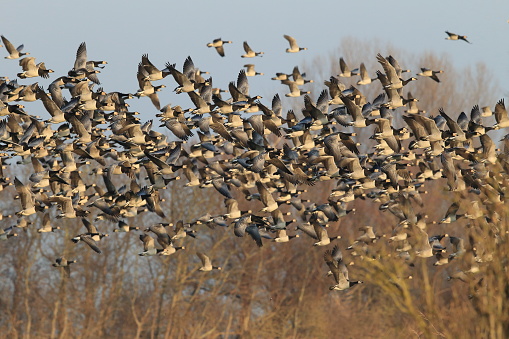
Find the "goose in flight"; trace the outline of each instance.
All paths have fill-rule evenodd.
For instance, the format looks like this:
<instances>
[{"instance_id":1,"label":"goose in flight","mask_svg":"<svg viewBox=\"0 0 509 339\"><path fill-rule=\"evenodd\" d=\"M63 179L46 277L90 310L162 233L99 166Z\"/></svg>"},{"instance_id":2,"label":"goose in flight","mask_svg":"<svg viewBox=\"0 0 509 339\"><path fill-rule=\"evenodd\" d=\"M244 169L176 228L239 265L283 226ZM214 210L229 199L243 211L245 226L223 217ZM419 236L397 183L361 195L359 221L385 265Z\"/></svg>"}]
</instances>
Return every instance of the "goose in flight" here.
<instances>
[{"instance_id":1,"label":"goose in flight","mask_svg":"<svg viewBox=\"0 0 509 339\"><path fill-rule=\"evenodd\" d=\"M199 269L199 271L207 272L210 271L215 270L213 269L221 270L222 268L218 266L213 266L209 257L203 253L199 252L196 252L197 256L199 257L202 262L202 266Z\"/></svg>"},{"instance_id":2,"label":"goose in flight","mask_svg":"<svg viewBox=\"0 0 509 339\"><path fill-rule=\"evenodd\" d=\"M289 43L290 44L290 48L287 48L286 51L288 53L296 53L303 50L307 50L307 48L303 47L299 47L297 43L296 39L288 35L284 35L284 37Z\"/></svg>"},{"instance_id":3,"label":"goose in flight","mask_svg":"<svg viewBox=\"0 0 509 339\"><path fill-rule=\"evenodd\" d=\"M339 60L341 73L337 76L344 77L350 77L354 75L358 75L358 69L350 70L343 57L341 57L340 60Z\"/></svg>"},{"instance_id":4,"label":"goose in flight","mask_svg":"<svg viewBox=\"0 0 509 339\"><path fill-rule=\"evenodd\" d=\"M325 251L324 255L324 259L326 263L329 267L330 271L334 277L336 284L329 287L330 290L344 290L349 288L357 284L363 283L363 281L349 281L348 270L342 258L342 254L337 245L331 250Z\"/></svg>"},{"instance_id":5,"label":"goose in flight","mask_svg":"<svg viewBox=\"0 0 509 339\"><path fill-rule=\"evenodd\" d=\"M448 37L444 39L449 40L461 40L465 41L470 44L472 44L467 40L467 36L455 34L448 31L445 31L445 32L448 36Z\"/></svg>"},{"instance_id":6,"label":"goose in flight","mask_svg":"<svg viewBox=\"0 0 509 339\"><path fill-rule=\"evenodd\" d=\"M421 68L421 72L419 73L417 73L417 75L422 76L429 77L435 81L439 83L440 81L440 80L437 76L437 74L440 74L445 72L442 70L434 71L430 69L426 68Z\"/></svg>"},{"instance_id":7,"label":"goose in flight","mask_svg":"<svg viewBox=\"0 0 509 339\"><path fill-rule=\"evenodd\" d=\"M208 43L207 46L208 47L214 47L219 55L222 57L225 57L224 46L222 45L230 43L231 45L232 41L225 41L220 38L216 38L218 39L214 39L212 43Z\"/></svg>"},{"instance_id":8,"label":"goose in flight","mask_svg":"<svg viewBox=\"0 0 509 339\"><path fill-rule=\"evenodd\" d=\"M256 72L255 69L255 65L253 64L246 64L242 67L246 67L246 72L245 70L246 76L251 76L264 75L264 73Z\"/></svg>"},{"instance_id":9,"label":"goose in flight","mask_svg":"<svg viewBox=\"0 0 509 339\"><path fill-rule=\"evenodd\" d=\"M76 260L67 260L64 256L60 257L55 260L55 263L52 264L53 267L63 267L67 277L70 277L70 264L76 263Z\"/></svg>"},{"instance_id":10,"label":"goose in flight","mask_svg":"<svg viewBox=\"0 0 509 339\"><path fill-rule=\"evenodd\" d=\"M246 53L241 56L243 58L252 58L258 56L262 56L263 53L264 55L264 52L254 52L250 47L246 41L243 42L243 47Z\"/></svg>"},{"instance_id":11,"label":"goose in flight","mask_svg":"<svg viewBox=\"0 0 509 339\"><path fill-rule=\"evenodd\" d=\"M29 55L29 53L20 52L23 50L24 46L23 44L15 48L13 44L6 38L2 35L1 38L6 49L9 54L10 55L4 58L9 59L15 59L20 58L20 57L25 55Z\"/></svg>"}]
</instances>

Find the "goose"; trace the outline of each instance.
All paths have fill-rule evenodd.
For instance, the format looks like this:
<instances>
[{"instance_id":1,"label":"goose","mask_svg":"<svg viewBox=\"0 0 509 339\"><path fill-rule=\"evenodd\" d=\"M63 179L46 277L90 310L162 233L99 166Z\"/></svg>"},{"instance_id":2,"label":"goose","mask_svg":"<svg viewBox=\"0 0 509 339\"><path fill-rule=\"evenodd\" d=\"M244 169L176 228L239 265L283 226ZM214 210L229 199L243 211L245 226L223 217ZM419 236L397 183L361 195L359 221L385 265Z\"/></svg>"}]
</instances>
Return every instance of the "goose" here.
<instances>
[{"instance_id":1,"label":"goose","mask_svg":"<svg viewBox=\"0 0 509 339\"><path fill-rule=\"evenodd\" d=\"M97 72L93 68L103 64L107 64L107 61L88 61L86 43L82 42L78 48L73 69L68 73L71 77L75 77L81 75L86 74L86 77L91 81L97 84L101 84L97 76Z\"/></svg>"},{"instance_id":2,"label":"goose","mask_svg":"<svg viewBox=\"0 0 509 339\"><path fill-rule=\"evenodd\" d=\"M428 258L434 256L433 250L430 244L428 236L426 232L418 227L412 227L412 235L409 239L414 243L411 243L413 249L416 256L423 258Z\"/></svg>"},{"instance_id":3,"label":"goose","mask_svg":"<svg viewBox=\"0 0 509 339\"><path fill-rule=\"evenodd\" d=\"M452 260L456 258L460 258L462 256L466 253L466 250L464 246L464 239L460 237L450 236L449 237L450 242L453 247L453 253L451 253L447 259Z\"/></svg>"},{"instance_id":4,"label":"goose","mask_svg":"<svg viewBox=\"0 0 509 339\"><path fill-rule=\"evenodd\" d=\"M439 253L445 253L446 251L446 247L442 245L441 241L444 237L448 237L448 234L442 234L440 235L436 235L429 237L428 242L429 240L430 245L432 248L433 254Z\"/></svg>"},{"instance_id":5,"label":"goose","mask_svg":"<svg viewBox=\"0 0 509 339\"><path fill-rule=\"evenodd\" d=\"M13 44L6 38L2 34L1 38L6 49L9 54L5 59L16 59L21 57L25 55L29 55L31 53L27 53L21 52L23 50L24 46L23 44L15 48Z\"/></svg>"},{"instance_id":6,"label":"goose","mask_svg":"<svg viewBox=\"0 0 509 339\"><path fill-rule=\"evenodd\" d=\"M190 230L189 225L185 226L182 219L176 222L175 229L174 228L175 235L171 237L172 241L179 239L182 239L188 236L188 235L194 238L197 237L193 234L196 233L196 230L191 229Z\"/></svg>"},{"instance_id":7,"label":"goose","mask_svg":"<svg viewBox=\"0 0 509 339\"><path fill-rule=\"evenodd\" d=\"M279 72L275 74L277 75L276 76L271 78L271 80L281 80L279 81L285 80L289 80L289 78L291 75L292 74L288 74Z\"/></svg>"},{"instance_id":8,"label":"goose","mask_svg":"<svg viewBox=\"0 0 509 339\"><path fill-rule=\"evenodd\" d=\"M378 78L371 79L367 71L364 63L361 63L360 65L360 69L359 73L361 78L362 79L357 82L357 85L366 85L372 83L372 81L376 80Z\"/></svg>"},{"instance_id":9,"label":"goose","mask_svg":"<svg viewBox=\"0 0 509 339\"><path fill-rule=\"evenodd\" d=\"M4 229L0 228L0 240L7 240L12 237L17 237L18 235L18 234L13 232L13 226L11 226L9 227Z\"/></svg>"},{"instance_id":10,"label":"goose","mask_svg":"<svg viewBox=\"0 0 509 339\"><path fill-rule=\"evenodd\" d=\"M428 68L421 68L421 72L416 75L428 77L432 79L438 83L440 82L440 80L437 75L438 74L444 73L444 71L442 70L435 71Z\"/></svg>"},{"instance_id":11,"label":"goose","mask_svg":"<svg viewBox=\"0 0 509 339\"><path fill-rule=\"evenodd\" d=\"M358 69L350 70L343 57L339 57L341 58L339 60L341 73L337 76L344 77L351 77L355 75L358 75Z\"/></svg>"},{"instance_id":12,"label":"goose","mask_svg":"<svg viewBox=\"0 0 509 339\"><path fill-rule=\"evenodd\" d=\"M191 110L192 113L201 115L203 114L212 112L213 109L211 105L201 96L195 92L193 91L192 91L187 92L187 93L192 101L196 108Z\"/></svg>"},{"instance_id":13,"label":"goose","mask_svg":"<svg viewBox=\"0 0 509 339\"><path fill-rule=\"evenodd\" d=\"M70 265L77 262L75 261L77 260L68 260L64 257L63 256L58 258L54 261L56 262L51 265L54 267L63 267L67 277L70 277Z\"/></svg>"},{"instance_id":14,"label":"goose","mask_svg":"<svg viewBox=\"0 0 509 339\"><path fill-rule=\"evenodd\" d=\"M341 251L339 249L336 244L332 251L330 250L325 251L324 256L324 260L328 266L332 275L333 275L337 285L330 286L329 288L332 292L332 290L345 290L357 284L363 283L363 281L349 281L348 270L343 260Z\"/></svg>"},{"instance_id":15,"label":"goose","mask_svg":"<svg viewBox=\"0 0 509 339\"><path fill-rule=\"evenodd\" d=\"M99 254L103 253L97 245L97 242L93 239L91 235L84 234L75 237L71 239L73 242L77 243L81 241L88 245L92 250Z\"/></svg>"},{"instance_id":16,"label":"goose","mask_svg":"<svg viewBox=\"0 0 509 339\"><path fill-rule=\"evenodd\" d=\"M356 104L353 100L343 95L341 98L346 108L346 112L352 117L352 121L348 121L345 119L345 115L339 114L334 114L334 117L337 122L345 127L350 126L357 127L359 128L368 126L372 122L365 118L362 114L362 110L360 106Z\"/></svg>"},{"instance_id":17,"label":"goose","mask_svg":"<svg viewBox=\"0 0 509 339\"><path fill-rule=\"evenodd\" d=\"M346 86L340 82L337 78L331 76L328 81L324 81L324 83L328 88L331 99L328 104L340 105L344 104L341 98L345 95L342 92L346 90Z\"/></svg>"},{"instance_id":18,"label":"goose","mask_svg":"<svg viewBox=\"0 0 509 339\"><path fill-rule=\"evenodd\" d=\"M37 82L23 88L19 93L18 101L19 100L21 100L27 102L32 102L37 100L37 98L36 94L39 87L39 85Z\"/></svg>"},{"instance_id":19,"label":"goose","mask_svg":"<svg viewBox=\"0 0 509 339\"><path fill-rule=\"evenodd\" d=\"M325 246L331 243L330 242L341 238L341 236L329 237L326 229L322 226L318 220L317 213L313 212L310 219L310 223L303 223L297 225L297 229L302 231L309 236L314 239L319 240L312 245L314 246Z\"/></svg>"},{"instance_id":20,"label":"goose","mask_svg":"<svg viewBox=\"0 0 509 339\"><path fill-rule=\"evenodd\" d=\"M407 93L407 97L406 101L408 106L408 109L404 111L405 113L410 114L424 114L427 112L424 110L422 110L418 108L417 103L419 100L413 97L410 91Z\"/></svg>"},{"instance_id":21,"label":"goose","mask_svg":"<svg viewBox=\"0 0 509 339\"><path fill-rule=\"evenodd\" d=\"M14 185L19 196L22 207L22 210L16 213L16 215L21 216L26 216L31 215L36 213L35 204L35 199L34 195L28 186L24 185L16 176L14 180Z\"/></svg>"},{"instance_id":22,"label":"goose","mask_svg":"<svg viewBox=\"0 0 509 339\"><path fill-rule=\"evenodd\" d=\"M255 242L259 248L263 246L263 244L260 233L258 229L258 226L260 222L259 218L251 214L246 214L235 220L234 227L234 234L238 237L243 237L247 232Z\"/></svg>"},{"instance_id":23,"label":"goose","mask_svg":"<svg viewBox=\"0 0 509 339\"><path fill-rule=\"evenodd\" d=\"M159 250L155 248L155 243L154 238L147 234L143 234L139 236L140 239L143 243L144 248L143 252L139 253L139 256L150 256L157 255L158 251Z\"/></svg>"},{"instance_id":24,"label":"goose","mask_svg":"<svg viewBox=\"0 0 509 339\"><path fill-rule=\"evenodd\" d=\"M162 244L160 243L163 248L164 249L157 249L157 254L161 256L168 256L173 254L180 250L184 250L186 246L182 246L176 247L171 243L167 245L168 244Z\"/></svg>"},{"instance_id":25,"label":"goose","mask_svg":"<svg viewBox=\"0 0 509 339\"><path fill-rule=\"evenodd\" d=\"M288 97L298 97L306 94L310 94L310 91L306 91L300 90L297 84L293 81L287 80L283 80L282 83L288 86L290 91L290 93L286 93L285 96Z\"/></svg>"},{"instance_id":26,"label":"goose","mask_svg":"<svg viewBox=\"0 0 509 339\"><path fill-rule=\"evenodd\" d=\"M243 215L252 213L252 210L244 211L239 210L238 203L236 199L230 198L232 199L225 199L224 203L227 209L227 213L223 215L225 218L232 219L237 219L241 217Z\"/></svg>"},{"instance_id":27,"label":"goose","mask_svg":"<svg viewBox=\"0 0 509 339\"><path fill-rule=\"evenodd\" d=\"M361 226L358 230L364 233L361 236L357 237L355 241L352 245L347 248L347 250L353 249L356 245L356 244L361 242L366 244L370 244L375 242L379 237L376 236L373 230L373 226Z\"/></svg>"},{"instance_id":28,"label":"goose","mask_svg":"<svg viewBox=\"0 0 509 339\"><path fill-rule=\"evenodd\" d=\"M42 223L42 227L37 230L38 233L44 233L53 232L60 229L59 225L55 227L51 225L51 222L49 213L45 213L43 217Z\"/></svg>"},{"instance_id":29,"label":"goose","mask_svg":"<svg viewBox=\"0 0 509 339\"><path fill-rule=\"evenodd\" d=\"M495 107L494 113L495 119L497 123L492 127L495 129L497 129L509 127L509 119L507 111L505 107L504 99L500 99L497 103Z\"/></svg>"},{"instance_id":30,"label":"goose","mask_svg":"<svg viewBox=\"0 0 509 339\"><path fill-rule=\"evenodd\" d=\"M102 238L110 236L107 234L99 233L96 227L86 218L81 218L82 222L87 230L87 232L76 236L71 239L75 244L81 241L85 243L93 250L97 253L102 253L97 244Z\"/></svg>"},{"instance_id":31,"label":"goose","mask_svg":"<svg viewBox=\"0 0 509 339\"><path fill-rule=\"evenodd\" d=\"M159 244L162 246L169 246L172 242L171 238L168 233L165 227L169 225L170 224L164 223L160 223L149 226L146 230L145 228L145 232L149 232L150 231L157 235L157 239Z\"/></svg>"},{"instance_id":32,"label":"goose","mask_svg":"<svg viewBox=\"0 0 509 339\"><path fill-rule=\"evenodd\" d=\"M274 199L272 195L267 189L264 185L264 184L257 180L256 185L257 189L260 195L260 199L264 205L265 207L260 211L267 212L271 212L276 210L279 206L277 202Z\"/></svg>"},{"instance_id":33,"label":"goose","mask_svg":"<svg viewBox=\"0 0 509 339\"><path fill-rule=\"evenodd\" d=\"M465 41L470 44L472 44L467 40L467 36L464 36L453 33L446 31L445 32L448 36L448 37L444 39L449 40L461 40Z\"/></svg>"},{"instance_id":34,"label":"goose","mask_svg":"<svg viewBox=\"0 0 509 339\"><path fill-rule=\"evenodd\" d=\"M241 56L243 58L252 58L257 56L261 56L265 53L263 52L254 52L250 47L246 41L243 42L243 47L246 53Z\"/></svg>"},{"instance_id":35,"label":"goose","mask_svg":"<svg viewBox=\"0 0 509 339\"><path fill-rule=\"evenodd\" d=\"M290 46L290 48L287 48L286 51L288 53L295 53L299 52L303 50L307 50L307 48L299 47L297 43L296 39L288 35L284 35L283 37L289 42Z\"/></svg>"},{"instance_id":36,"label":"goose","mask_svg":"<svg viewBox=\"0 0 509 339\"><path fill-rule=\"evenodd\" d=\"M246 64L242 67L246 67L246 76L251 76L264 75L264 73L260 73L255 71L255 65L253 64Z\"/></svg>"},{"instance_id":37,"label":"goose","mask_svg":"<svg viewBox=\"0 0 509 339\"><path fill-rule=\"evenodd\" d=\"M36 65L34 57L25 57L19 61L19 65L22 67L23 72L17 74L18 78L24 79L39 76L43 78L49 78L49 73L53 73L54 71L50 69L46 69L45 64L42 62Z\"/></svg>"},{"instance_id":38,"label":"goose","mask_svg":"<svg viewBox=\"0 0 509 339\"><path fill-rule=\"evenodd\" d=\"M51 202L56 202L59 206L61 213L56 217L59 218L65 218L69 219L76 218L77 216L76 211L73 205L73 202L71 197L61 196L53 196L49 198L50 203Z\"/></svg>"},{"instance_id":39,"label":"goose","mask_svg":"<svg viewBox=\"0 0 509 339\"><path fill-rule=\"evenodd\" d=\"M163 79L170 74L170 71L160 70L155 66L153 64L149 59L149 58L148 54L144 54L143 56L142 54L142 59L141 64L145 72L145 75L144 80L155 81Z\"/></svg>"},{"instance_id":40,"label":"goose","mask_svg":"<svg viewBox=\"0 0 509 339\"><path fill-rule=\"evenodd\" d=\"M203 253L201 252L197 252L196 254L200 259L202 263L202 265L199 269L199 271L206 272L207 272L211 271L215 269L217 270L221 270L222 268L218 266L213 266L209 257Z\"/></svg>"},{"instance_id":41,"label":"goose","mask_svg":"<svg viewBox=\"0 0 509 339\"><path fill-rule=\"evenodd\" d=\"M138 226L131 226L123 221L119 219L118 223L118 227L114 229L114 232L130 232L134 230L138 230L141 228Z\"/></svg>"},{"instance_id":42,"label":"goose","mask_svg":"<svg viewBox=\"0 0 509 339\"><path fill-rule=\"evenodd\" d=\"M442 108L439 108L439 112L442 117L444 117L451 133L452 133L451 137L448 139L453 140L459 142L465 142L469 136L463 130L459 125L458 122L449 117Z\"/></svg>"},{"instance_id":43,"label":"goose","mask_svg":"<svg viewBox=\"0 0 509 339\"><path fill-rule=\"evenodd\" d=\"M146 80L145 77L146 77L143 69L143 65L141 63L138 65L137 80L138 78L139 90L135 94L137 98L144 96L149 97L154 106L160 111L160 102L158 97L157 92L166 87L165 85L153 86L150 80Z\"/></svg>"},{"instance_id":44,"label":"goose","mask_svg":"<svg viewBox=\"0 0 509 339\"><path fill-rule=\"evenodd\" d=\"M225 55L224 48L223 44L230 44L233 42L231 41L225 41L220 38L216 38L218 39L214 39L212 43L208 43L207 46L208 47L214 47L219 55L222 57L226 56Z\"/></svg>"},{"instance_id":45,"label":"goose","mask_svg":"<svg viewBox=\"0 0 509 339\"><path fill-rule=\"evenodd\" d=\"M174 64L166 63L166 68L172 75L179 86L174 89L175 94L183 93L187 93L192 92L198 89L197 84L194 80L189 78L188 75L181 72L176 69Z\"/></svg>"},{"instance_id":46,"label":"goose","mask_svg":"<svg viewBox=\"0 0 509 339\"><path fill-rule=\"evenodd\" d=\"M403 81L399 76L394 66L385 58L379 53L378 55L377 53L377 59L378 61L382 66L385 72L385 74L387 78L388 83L387 85L383 84L384 88L391 89L397 89L395 90L402 88L404 85Z\"/></svg>"},{"instance_id":47,"label":"goose","mask_svg":"<svg viewBox=\"0 0 509 339\"><path fill-rule=\"evenodd\" d=\"M277 231L277 236L272 240L275 242L281 242L279 243L288 242L294 238L298 238L299 236L299 234L292 235L288 235L285 229L281 229Z\"/></svg>"},{"instance_id":48,"label":"goose","mask_svg":"<svg viewBox=\"0 0 509 339\"><path fill-rule=\"evenodd\" d=\"M452 203L447 210L444 217L440 220L439 224L447 224L456 221L465 215L463 214L456 214L459 209L459 205L456 203Z\"/></svg>"}]
</instances>

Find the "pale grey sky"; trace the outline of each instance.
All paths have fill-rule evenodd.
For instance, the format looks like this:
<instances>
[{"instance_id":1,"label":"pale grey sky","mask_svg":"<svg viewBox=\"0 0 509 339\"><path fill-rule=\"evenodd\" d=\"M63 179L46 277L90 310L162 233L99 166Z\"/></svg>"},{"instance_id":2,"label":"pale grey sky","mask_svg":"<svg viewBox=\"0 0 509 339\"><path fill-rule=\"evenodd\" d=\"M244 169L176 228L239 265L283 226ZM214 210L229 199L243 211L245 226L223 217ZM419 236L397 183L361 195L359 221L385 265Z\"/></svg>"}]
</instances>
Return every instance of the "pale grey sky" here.
<instances>
[{"instance_id":1,"label":"pale grey sky","mask_svg":"<svg viewBox=\"0 0 509 339\"><path fill-rule=\"evenodd\" d=\"M235 80L239 71L245 63L255 63L257 71L266 73L264 77L250 78L251 92L257 94L284 92L280 85L269 79L277 72L291 72L292 67L319 55L326 55L336 49L343 38L352 37L363 41L378 40L415 54L431 51L448 54L453 62L462 67L483 61L494 74L502 89L497 98L509 94L509 45L506 38L509 33L509 0L499 0L482 2L469 0L423 1L364 1L355 3L350 1L232 1L154 1L143 3L139 1L96 1L79 2L66 0L42 1L8 1L0 0L3 15L0 34L5 35L16 46L23 43L26 51L55 71L50 80L65 74L72 68L76 51L82 41L87 42L89 60L105 60L109 63L99 76L106 91L136 92L138 86L136 78L137 65L143 53L148 53L152 62L162 69L167 61L177 64L179 70L188 54L192 57L196 66L211 73L216 87L226 88L229 82ZM160 94L161 104L178 104L183 100L190 106L187 96L178 96L171 91L177 86L171 77L160 82L168 86ZM226 57L222 58L212 49L206 48L206 43L218 37L234 41L232 45L226 45ZM147 118L158 113L147 98L130 101L133 110L141 110ZM18 60L1 60L0 75L13 77L20 71ZM293 35L302 46L310 50L295 54L286 54L287 43L282 34ZM243 40L248 41L253 49L266 52L263 58L241 59ZM445 40L445 30L468 36L471 43ZM48 80L21 79L19 83L31 83L37 81L47 87ZM7 55L4 49L0 51L0 57ZM271 96L264 99L269 103Z\"/></svg>"}]
</instances>

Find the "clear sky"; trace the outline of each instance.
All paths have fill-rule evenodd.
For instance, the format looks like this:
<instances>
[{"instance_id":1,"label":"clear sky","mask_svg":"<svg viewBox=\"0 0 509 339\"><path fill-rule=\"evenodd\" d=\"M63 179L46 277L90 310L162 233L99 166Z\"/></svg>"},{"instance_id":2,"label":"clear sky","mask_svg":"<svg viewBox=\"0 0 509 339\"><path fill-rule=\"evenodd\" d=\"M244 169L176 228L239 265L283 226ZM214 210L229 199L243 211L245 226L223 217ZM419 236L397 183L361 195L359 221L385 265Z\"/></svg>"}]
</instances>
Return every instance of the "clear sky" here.
<instances>
[{"instance_id":1,"label":"clear sky","mask_svg":"<svg viewBox=\"0 0 509 339\"><path fill-rule=\"evenodd\" d=\"M130 1L91 1L81 2L65 0L43 1L0 1L3 14L0 33L6 36L16 46L23 43L26 51L55 71L50 80L65 74L73 66L76 50L81 42L87 42L88 56L90 60L105 60L109 63L99 76L106 91L120 91L134 93L137 89L136 70L142 54L148 53L152 62L161 69L166 62L176 63L179 70L188 54L192 57L196 67L211 72L215 87L226 88L229 81L235 80L240 69L247 63L255 63L257 71L265 73L264 77L250 78L251 93L266 95L267 104L274 93L287 90L269 79L277 72L291 72L292 67L319 55L326 55L337 48L342 38L351 37L364 41L379 40L415 54L430 51L448 53L453 61L461 67L483 61L492 72L503 90L500 97L509 95L509 45L506 40L509 33L509 0L498 0L481 2L469 0L423 1L318 1L285 0L231 1ZM160 93L161 105L186 103L190 107L191 103L185 94L178 96L171 91L177 86L171 77L162 81L167 87ZM17 60L0 60L0 74L12 78L21 70ZM235 42L226 46L226 57L222 58L212 49L205 47L207 43L218 37ZM130 101L133 110L142 110L145 117L158 113L147 98ZM292 35L307 51L295 54L284 53L288 45L282 34ZM241 59L243 40L248 41L254 50L266 52L262 58ZM445 30L468 36L471 43L445 40ZM49 81L38 78L18 81L26 84L38 81L46 87ZM7 55L4 48L0 53L0 58Z\"/></svg>"}]
</instances>

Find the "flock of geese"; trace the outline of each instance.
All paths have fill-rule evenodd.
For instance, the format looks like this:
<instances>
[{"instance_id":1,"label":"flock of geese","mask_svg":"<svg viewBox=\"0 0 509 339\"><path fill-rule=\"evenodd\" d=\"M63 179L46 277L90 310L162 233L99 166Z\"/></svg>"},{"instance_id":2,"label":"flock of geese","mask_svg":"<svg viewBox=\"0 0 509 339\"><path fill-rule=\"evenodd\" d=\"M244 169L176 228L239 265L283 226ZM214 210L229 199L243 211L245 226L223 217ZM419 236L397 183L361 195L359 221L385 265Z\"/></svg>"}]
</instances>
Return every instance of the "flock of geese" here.
<instances>
[{"instance_id":1,"label":"flock of geese","mask_svg":"<svg viewBox=\"0 0 509 339\"><path fill-rule=\"evenodd\" d=\"M428 235L423 197L430 182L438 182L461 199L453 203L440 223L452 223L461 218L492 228L494 239L498 239L495 207L504 203L509 167L509 136L504 137L504 150L500 152L487 132L509 127L509 118L502 99L491 109L474 106L469 116L462 112L456 120L442 109L433 117L417 107L417 101L405 87L417 78L403 78L405 71L393 56L375 56L381 68L372 79L363 65L353 70L340 58L341 74L331 76L315 102L301 87L310 81L296 66L291 74L279 73L273 78L290 87L287 97L303 97L302 114L284 109L279 94L274 95L269 106L260 96L250 94L248 76L257 75L252 64L224 89L212 87L212 78L205 79L190 57L185 60L182 71L169 62L162 70L150 62L148 55L142 55L137 74L139 89L134 93L108 92L98 87L100 70L108 63L101 60L89 60L85 42L78 47L73 68L66 74L56 77L46 89L36 83L22 84L3 76L0 82L0 139L2 170L10 160L30 167L29 178L7 178L0 172L0 190L14 184L18 208L15 214L16 224L0 231L0 241L17 237L16 230L30 228L32 215L44 214L38 233L60 232L58 218L81 220L84 231L71 239L76 243L83 243L99 254L103 240L112 233L97 228L98 220L108 221L113 232L138 232L143 249L139 256L171 255L185 248L184 243L199 237L200 225L231 227L236 237L250 237L261 248L267 241L282 243L301 237L313 239L313 246L327 246L340 237L338 227L328 227L356 210L352 207L358 199L369 199L397 218L390 234L378 234L373 226L359 226L361 234L345 250L356 256L376 260L379 243L385 243L405 262L410 264L417 258L436 258L435 265L446 265L462 256L469 266L451 276L466 280L490 255L479 250L475 233L467 241L456 235ZM161 191L173 180L183 186L217 191L224 200L224 212L213 215L209 214L195 220L169 222L161 204ZM18 59L22 69L17 78L49 78L53 71L23 52L23 45L16 48L2 35L9 59ZM363 281L350 279L341 249L337 246L325 251L324 259L335 281L330 290L343 290ZM187 108L168 105L161 107L157 93L170 84L169 75L176 81L176 95L188 95L194 106ZM155 116L159 119L142 122L129 109L128 99L148 97L160 113ZM331 183L326 202L313 202L302 197L322 180ZM154 213L164 221L147 227L130 226L127 221L141 213ZM49 115L43 118L26 111L21 103L39 101ZM375 98L367 98L359 88L380 81L382 90ZM202 263L201 272L219 269L205 253L196 253ZM225 44L232 43L218 38L206 46L215 48L221 57L225 56ZM440 82L438 75L444 71L421 68L419 75ZM77 261L59 257L52 266L63 267L70 275L69 266ZM284 35L289 44L288 53L303 51L294 38ZM359 76L358 87L345 87L340 78ZM264 53L255 51L244 41L245 58L261 57ZM239 199L248 200L251 211L242 211L239 207ZM482 120L493 114L497 124L489 126ZM155 123L168 129L168 136L153 129ZM447 32L449 39L467 41L465 37ZM354 131L371 136L360 141ZM474 203L465 198L470 194L480 197ZM127 184L120 187L115 184L119 177ZM57 208L56 220L49 216Z\"/></svg>"}]
</instances>

